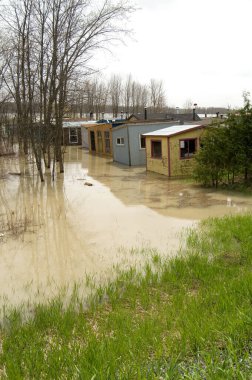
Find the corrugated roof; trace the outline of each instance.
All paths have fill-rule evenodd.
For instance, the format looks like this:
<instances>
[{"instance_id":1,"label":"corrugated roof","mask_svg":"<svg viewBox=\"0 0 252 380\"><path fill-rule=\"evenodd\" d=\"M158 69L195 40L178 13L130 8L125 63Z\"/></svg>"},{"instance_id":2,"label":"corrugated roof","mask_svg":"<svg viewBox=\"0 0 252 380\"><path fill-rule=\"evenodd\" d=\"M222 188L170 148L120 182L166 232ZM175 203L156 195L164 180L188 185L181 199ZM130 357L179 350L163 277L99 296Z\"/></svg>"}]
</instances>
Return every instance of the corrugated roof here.
<instances>
[{"instance_id":1,"label":"corrugated roof","mask_svg":"<svg viewBox=\"0 0 252 380\"><path fill-rule=\"evenodd\" d=\"M144 120L142 121L131 122L123 124L117 124L119 125L114 127L114 124L113 126L113 130L118 130L124 128L134 128L140 126L149 126L149 125L153 126L158 125L158 126L163 125L174 125L174 121L163 121L165 120L157 121L149 121L151 120L146 121Z\"/></svg>"},{"instance_id":2,"label":"corrugated roof","mask_svg":"<svg viewBox=\"0 0 252 380\"><path fill-rule=\"evenodd\" d=\"M144 132L143 136L170 136L183 133L184 132L185 132L203 127L202 125L196 125L188 124L186 125L175 125L151 132L145 133Z\"/></svg>"}]
</instances>

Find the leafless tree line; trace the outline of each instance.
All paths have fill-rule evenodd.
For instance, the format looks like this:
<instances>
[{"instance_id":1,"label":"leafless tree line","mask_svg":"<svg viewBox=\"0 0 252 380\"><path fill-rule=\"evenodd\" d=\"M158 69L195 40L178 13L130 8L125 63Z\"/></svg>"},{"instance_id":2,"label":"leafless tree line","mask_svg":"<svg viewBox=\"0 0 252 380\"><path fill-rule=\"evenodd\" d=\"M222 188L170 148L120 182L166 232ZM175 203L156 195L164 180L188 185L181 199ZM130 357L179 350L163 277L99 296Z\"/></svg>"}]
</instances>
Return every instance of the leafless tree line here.
<instances>
[{"instance_id":1,"label":"leafless tree line","mask_svg":"<svg viewBox=\"0 0 252 380\"><path fill-rule=\"evenodd\" d=\"M120 75L114 74L107 80L97 76L88 78L82 82L78 80L74 85L72 91L72 95L68 100L67 116L69 116L81 118L88 114L95 114L97 118L101 118L103 113L107 112L113 114L113 117L118 117L123 111L123 114L142 113L145 107L149 107L152 112L161 112L166 106L165 92L163 82L162 80L151 79L148 84L142 84L134 80L130 73L125 79Z\"/></svg>"},{"instance_id":2,"label":"leafless tree line","mask_svg":"<svg viewBox=\"0 0 252 380\"><path fill-rule=\"evenodd\" d=\"M62 122L72 98L82 104L87 97L99 111L102 107L105 100L102 94L99 103L93 101L94 95L94 85L96 99L104 92L101 84L96 84L84 79L92 72L91 60L96 50L108 46L112 40L124 35L128 32L125 23L126 17L134 10L126 0L102 0L98 2L94 0L9 0L8 4L1 6L1 25L0 48L2 92L14 101L16 108L16 127L17 137L20 148L26 155L30 149L34 156L41 180L43 181L43 165L49 168L58 161L60 172L64 172L62 142ZM78 86L80 82L85 83L87 92L83 93Z\"/></svg>"}]
</instances>

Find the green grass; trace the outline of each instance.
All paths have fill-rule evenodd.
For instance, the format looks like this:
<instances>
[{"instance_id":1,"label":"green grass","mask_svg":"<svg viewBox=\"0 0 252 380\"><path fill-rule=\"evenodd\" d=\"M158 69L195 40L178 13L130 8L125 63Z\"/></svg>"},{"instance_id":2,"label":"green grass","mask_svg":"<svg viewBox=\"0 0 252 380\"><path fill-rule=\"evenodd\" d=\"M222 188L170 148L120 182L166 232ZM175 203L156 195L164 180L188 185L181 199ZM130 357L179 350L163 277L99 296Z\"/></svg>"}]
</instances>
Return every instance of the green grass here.
<instances>
[{"instance_id":1,"label":"green grass","mask_svg":"<svg viewBox=\"0 0 252 380\"><path fill-rule=\"evenodd\" d=\"M2 323L0 333L1 350L0 359L0 378L17 379L189 379L252 379L252 215L219 218L203 222L198 230L191 231L188 238L187 249L175 259L165 261L155 253L152 257L152 261L144 266L144 270L140 273L134 269L120 273L115 281L99 289L88 300L88 308L83 308L83 301L76 296L67 308L63 306L66 302L60 297L47 305L34 306L33 317L24 322L22 311L15 310L5 317Z\"/></svg>"}]
</instances>

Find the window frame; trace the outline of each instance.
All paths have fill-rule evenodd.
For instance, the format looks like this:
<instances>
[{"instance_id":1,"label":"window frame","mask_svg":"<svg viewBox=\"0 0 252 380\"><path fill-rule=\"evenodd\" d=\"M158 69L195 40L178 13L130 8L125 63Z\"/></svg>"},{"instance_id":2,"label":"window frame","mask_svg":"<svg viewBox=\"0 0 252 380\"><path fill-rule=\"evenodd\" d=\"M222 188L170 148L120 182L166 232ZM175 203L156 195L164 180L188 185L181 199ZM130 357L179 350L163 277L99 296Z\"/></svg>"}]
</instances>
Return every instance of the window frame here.
<instances>
[{"instance_id":1,"label":"window frame","mask_svg":"<svg viewBox=\"0 0 252 380\"><path fill-rule=\"evenodd\" d=\"M78 144L79 138L78 133L78 129L75 127L69 127L69 143L72 144ZM72 141L72 137L73 138L75 139L76 137L76 141ZM75 133L72 133L73 132Z\"/></svg>"},{"instance_id":2,"label":"window frame","mask_svg":"<svg viewBox=\"0 0 252 380\"><path fill-rule=\"evenodd\" d=\"M106 153L110 153L111 151L110 135L110 134L109 130L105 130L107 131L104 131L104 137L105 147L105 151Z\"/></svg>"},{"instance_id":3,"label":"window frame","mask_svg":"<svg viewBox=\"0 0 252 380\"><path fill-rule=\"evenodd\" d=\"M119 146L124 146L125 144L125 138L123 137L116 137L116 145Z\"/></svg>"},{"instance_id":4,"label":"window frame","mask_svg":"<svg viewBox=\"0 0 252 380\"><path fill-rule=\"evenodd\" d=\"M142 150L146 150L146 137L141 134L139 134L139 149ZM143 148L142 144L142 140L143 138L145 142L145 146Z\"/></svg>"},{"instance_id":5,"label":"window frame","mask_svg":"<svg viewBox=\"0 0 252 380\"><path fill-rule=\"evenodd\" d=\"M197 151L198 142L197 140L199 139L195 138L185 138L183 139L179 139L179 158L182 160L188 159L192 159ZM188 143L187 153L185 153L182 157L182 149L186 149L184 148L182 148L181 145L182 142L191 142L189 141L194 141L194 148L195 146L194 152L190 153L189 149L189 145Z\"/></svg>"},{"instance_id":6,"label":"window frame","mask_svg":"<svg viewBox=\"0 0 252 380\"><path fill-rule=\"evenodd\" d=\"M151 140L151 158L153 159L157 159L161 160L162 158L162 140ZM154 153L153 144L155 143L160 143L160 148L161 148L160 152L160 156L156 157L158 156L154 156L153 151Z\"/></svg>"}]
</instances>

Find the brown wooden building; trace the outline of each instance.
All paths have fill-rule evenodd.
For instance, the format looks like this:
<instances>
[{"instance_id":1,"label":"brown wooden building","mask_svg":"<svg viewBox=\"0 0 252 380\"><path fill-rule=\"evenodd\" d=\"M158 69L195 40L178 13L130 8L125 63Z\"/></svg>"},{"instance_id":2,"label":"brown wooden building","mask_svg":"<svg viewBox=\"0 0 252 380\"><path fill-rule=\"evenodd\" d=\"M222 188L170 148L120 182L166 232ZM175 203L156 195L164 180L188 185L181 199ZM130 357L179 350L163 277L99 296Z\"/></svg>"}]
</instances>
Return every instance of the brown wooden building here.
<instances>
[{"instance_id":1,"label":"brown wooden building","mask_svg":"<svg viewBox=\"0 0 252 380\"><path fill-rule=\"evenodd\" d=\"M112 124L110 123L98 123L88 126L88 141L89 149L90 153L95 153L104 155L111 156L113 155L112 144Z\"/></svg>"}]
</instances>

